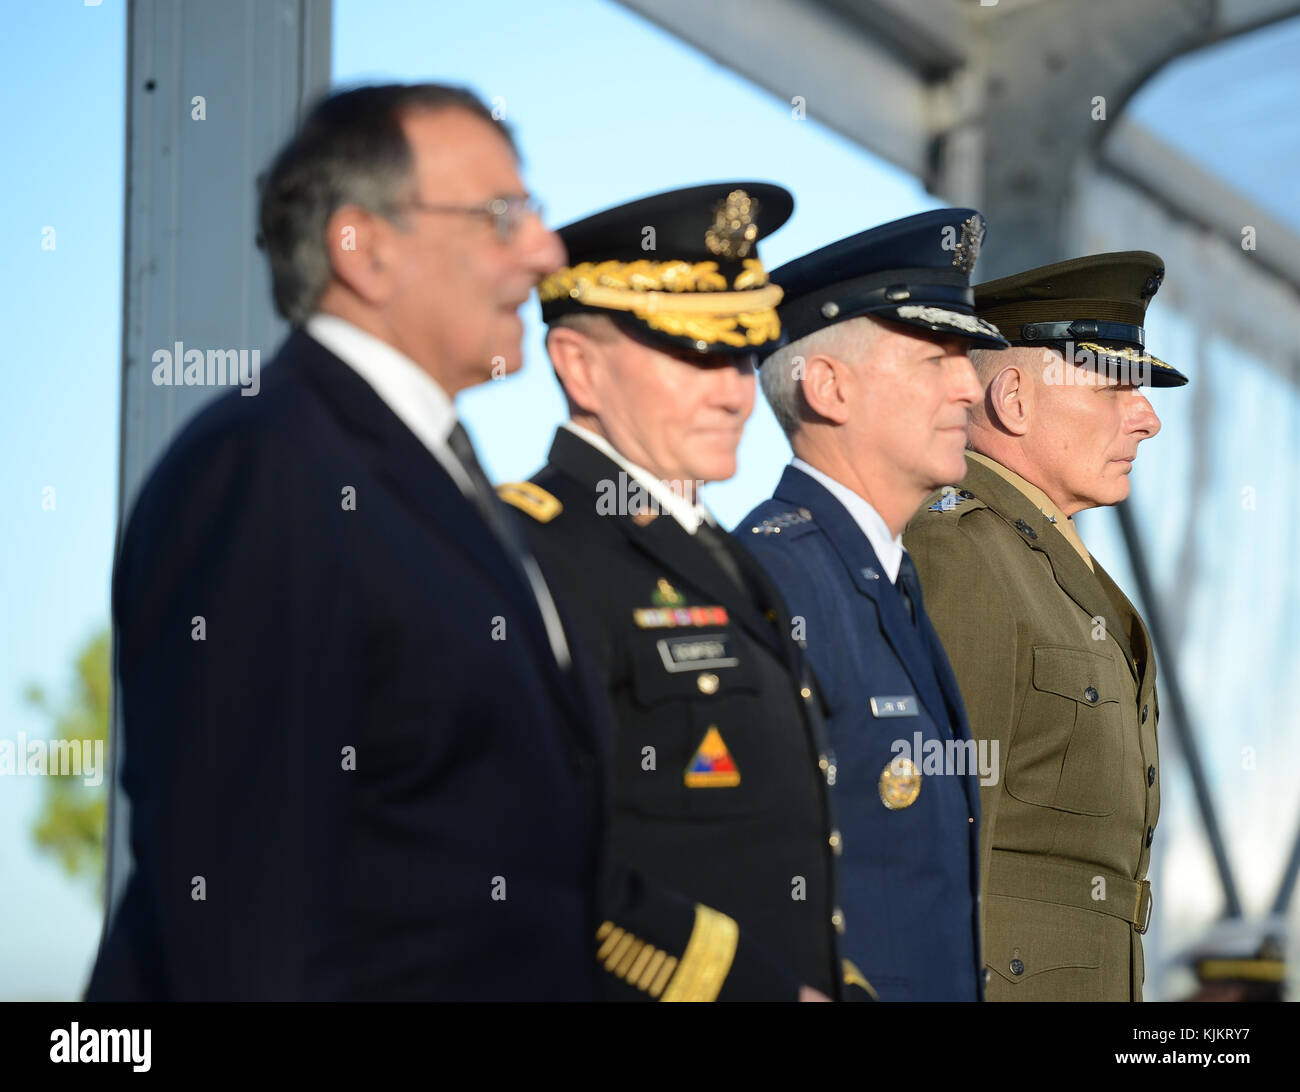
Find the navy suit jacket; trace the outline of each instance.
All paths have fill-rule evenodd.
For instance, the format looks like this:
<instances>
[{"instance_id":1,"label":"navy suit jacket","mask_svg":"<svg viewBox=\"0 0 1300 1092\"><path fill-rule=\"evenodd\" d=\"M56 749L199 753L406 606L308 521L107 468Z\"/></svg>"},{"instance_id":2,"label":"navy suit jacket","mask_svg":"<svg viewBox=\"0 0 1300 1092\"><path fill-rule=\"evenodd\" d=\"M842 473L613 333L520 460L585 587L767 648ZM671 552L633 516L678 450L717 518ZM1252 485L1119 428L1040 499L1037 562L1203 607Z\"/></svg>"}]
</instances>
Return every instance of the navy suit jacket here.
<instances>
[{"instance_id":1,"label":"navy suit jacket","mask_svg":"<svg viewBox=\"0 0 1300 1092\"><path fill-rule=\"evenodd\" d=\"M787 467L775 493L738 524L734 534L754 553L776 583L802 636L827 705L828 728L837 766L836 785L844 848L840 871L847 928L843 949L884 1000L977 1000L982 991L977 915L979 799L970 731L953 671L921 603L916 604L920 624L914 625L864 533L844 506L822 485L796 467ZM880 778L896 757L909 757L921 772L920 792L911 804L890 809L882 802ZM969 771L936 773L938 749L950 740L962 743L961 762L942 767Z\"/></svg>"},{"instance_id":2,"label":"navy suit jacket","mask_svg":"<svg viewBox=\"0 0 1300 1092\"><path fill-rule=\"evenodd\" d=\"M223 395L185 428L142 489L121 543L113 590L125 787L132 804L133 871L93 972L87 999L590 999L600 995L595 939L602 911L639 906L643 893L625 873L603 897L607 709L582 664L560 671L521 569L435 458L352 369L300 330L266 369L258 396ZM680 930L689 933L693 909L682 902Z\"/></svg>"}]
</instances>

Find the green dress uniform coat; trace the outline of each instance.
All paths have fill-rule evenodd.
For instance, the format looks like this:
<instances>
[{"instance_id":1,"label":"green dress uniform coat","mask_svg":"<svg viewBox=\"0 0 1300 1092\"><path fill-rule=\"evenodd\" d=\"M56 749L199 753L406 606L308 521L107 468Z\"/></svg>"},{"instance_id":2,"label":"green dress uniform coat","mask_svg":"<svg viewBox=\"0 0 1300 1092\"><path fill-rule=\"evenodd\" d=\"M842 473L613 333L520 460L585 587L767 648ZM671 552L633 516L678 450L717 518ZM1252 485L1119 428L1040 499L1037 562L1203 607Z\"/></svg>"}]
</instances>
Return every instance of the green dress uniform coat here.
<instances>
[{"instance_id":1,"label":"green dress uniform coat","mask_svg":"<svg viewBox=\"0 0 1300 1092\"><path fill-rule=\"evenodd\" d=\"M1094 571L1030 498L993 470L968 457L968 473L958 490L933 496L908 527L904 541L918 568L928 610L958 677L975 737L998 743L998 782L981 788L982 925L988 1000L1140 1001L1144 974L1141 939L1152 909L1147 872L1159 805L1155 661L1143 620L1099 564Z\"/></svg>"}]
</instances>

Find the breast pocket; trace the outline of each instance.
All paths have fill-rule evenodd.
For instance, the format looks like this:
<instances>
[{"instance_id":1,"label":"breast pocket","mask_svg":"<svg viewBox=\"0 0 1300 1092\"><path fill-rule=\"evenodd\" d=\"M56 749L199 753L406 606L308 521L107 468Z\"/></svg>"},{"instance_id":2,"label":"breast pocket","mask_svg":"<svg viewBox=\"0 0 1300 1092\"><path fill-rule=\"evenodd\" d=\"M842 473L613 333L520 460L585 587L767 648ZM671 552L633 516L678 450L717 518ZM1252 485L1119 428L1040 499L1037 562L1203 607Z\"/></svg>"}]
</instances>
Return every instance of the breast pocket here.
<instances>
[{"instance_id":1,"label":"breast pocket","mask_svg":"<svg viewBox=\"0 0 1300 1092\"><path fill-rule=\"evenodd\" d=\"M1119 771L1123 750L1120 687L1114 662L1103 654L1084 649L1059 646L1036 646L1033 651L1032 685L1028 688L1007 762L1007 788L1012 796L1025 802L1072 813L1101 816L1115 813L1122 793Z\"/></svg>"},{"instance_id":2,"label":"breast pocket","mask_svg":"<svg viewBox=\"0 0 1300 1092\"><path fill-rule=\"evenodd\" d=\"M739 634L729 627L702 631L638 634L631 646L628 708L619 729L620 765L626 772L624 802L646 812L674 818L735 816L750 813L762 804L762 783L771 760L763 752L767 743L753 713L760 692L756 669Z\"/></svg>"}]
</instances>

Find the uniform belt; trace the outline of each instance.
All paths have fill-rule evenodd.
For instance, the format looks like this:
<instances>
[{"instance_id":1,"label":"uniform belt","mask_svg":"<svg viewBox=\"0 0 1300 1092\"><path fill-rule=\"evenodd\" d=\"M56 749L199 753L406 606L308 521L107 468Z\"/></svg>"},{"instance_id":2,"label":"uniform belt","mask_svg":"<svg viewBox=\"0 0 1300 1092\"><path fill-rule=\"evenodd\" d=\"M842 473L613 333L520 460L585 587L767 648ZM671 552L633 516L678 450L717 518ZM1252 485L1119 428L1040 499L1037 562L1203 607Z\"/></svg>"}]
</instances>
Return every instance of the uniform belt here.
<instances>
[{"instance_id":1,"label":"uniform belt","mask_svg":"<svg viewBox=\"0 0 1300 1092\"><path fill-rule=\"evenodd\" d=\"M1104 869L1033 854L994 849L991 854L987 880L989 894L1028 899L1090 910L1126 921L1141 935L1147 932L1151 917L1152 899L1149 880L1138 881ZM1094 898L1097 878L1104 879L1105 898Z\"/></svg>"}]
</instances>

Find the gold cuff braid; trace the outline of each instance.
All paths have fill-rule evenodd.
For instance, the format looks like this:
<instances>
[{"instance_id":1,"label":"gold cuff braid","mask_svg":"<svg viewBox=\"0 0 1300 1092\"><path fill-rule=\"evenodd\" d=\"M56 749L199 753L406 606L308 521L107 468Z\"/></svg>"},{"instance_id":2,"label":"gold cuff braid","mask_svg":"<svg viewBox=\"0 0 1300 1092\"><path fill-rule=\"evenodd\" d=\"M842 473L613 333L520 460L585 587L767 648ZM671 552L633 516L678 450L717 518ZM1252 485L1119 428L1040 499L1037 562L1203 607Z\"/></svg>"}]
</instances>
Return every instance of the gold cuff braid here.
<instances>
[{"instance_id":1,"label":"gold cuff braid","mask_svg":"<svg viewBox=\"0 0 1300 1092\"><path fill-rule=\"evenodd\" d=\"M662 998L666 1002L710 1002L716 1000L730 970L738 944L739 930L737 923L729 916L697 903L695 925L677 969Z\"/></svg>"}]
</instances>

